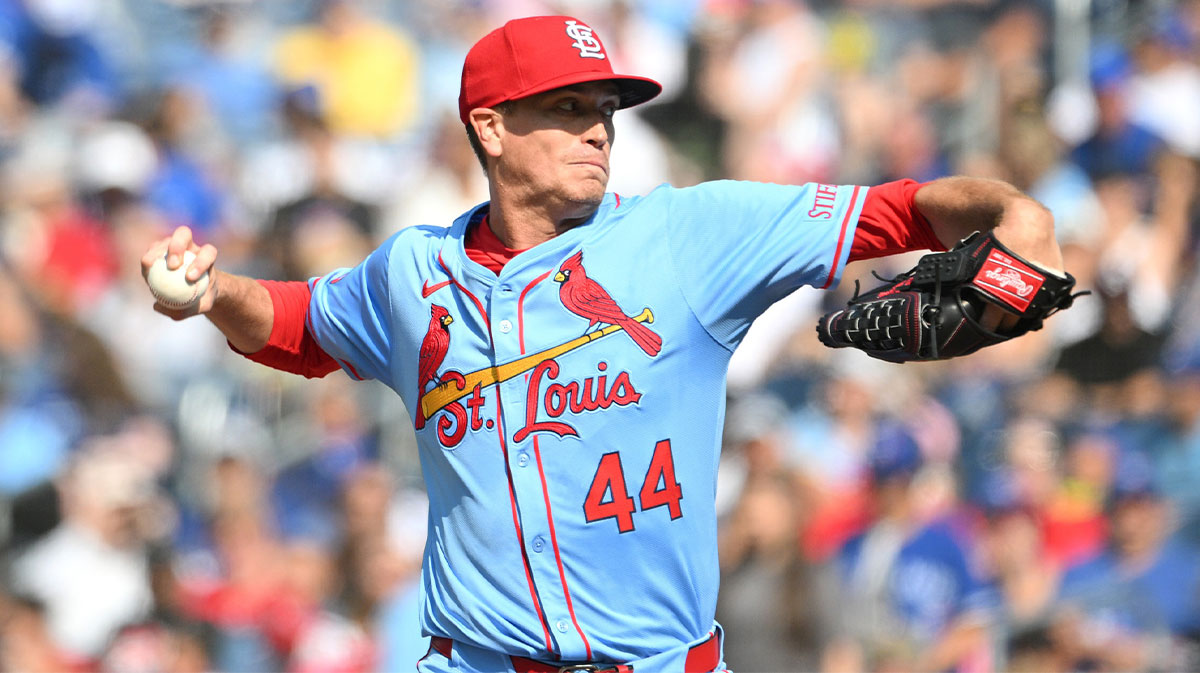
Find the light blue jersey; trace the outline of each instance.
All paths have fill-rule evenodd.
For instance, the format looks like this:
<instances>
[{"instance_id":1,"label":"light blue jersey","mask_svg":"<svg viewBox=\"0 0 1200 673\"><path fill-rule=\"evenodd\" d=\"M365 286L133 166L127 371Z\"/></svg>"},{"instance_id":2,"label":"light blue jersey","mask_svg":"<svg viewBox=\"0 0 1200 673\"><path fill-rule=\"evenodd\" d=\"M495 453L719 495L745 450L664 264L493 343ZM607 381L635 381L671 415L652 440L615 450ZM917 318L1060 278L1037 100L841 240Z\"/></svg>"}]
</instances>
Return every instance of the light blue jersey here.
<instances>
[{"instance_id":1,"label":"light blue jersey","mask_svg":"<svg viewBox=\"0 0 1200 673\"><path fill-rule=\"evenodd\" d=\"M321 346L354 377L379 379L397 392L414 415L430 506L429 531L423 566L422 625L426 632L477 648L549 661L632 661L700 642L712 634L719 576L714 495L723 424L727 363L753 319L774 302L802 285L827 287L836 283L846 262L867 187L820 185L788 186L722 181L681 189L664 186L641 198L609 194L589 221L514 257L498 275L467 258L464 247L467 229L487 212L484 204L445 227L415 227L398 232L360 265L314 280L308 327Z\"/></svg>"}]
</instances>

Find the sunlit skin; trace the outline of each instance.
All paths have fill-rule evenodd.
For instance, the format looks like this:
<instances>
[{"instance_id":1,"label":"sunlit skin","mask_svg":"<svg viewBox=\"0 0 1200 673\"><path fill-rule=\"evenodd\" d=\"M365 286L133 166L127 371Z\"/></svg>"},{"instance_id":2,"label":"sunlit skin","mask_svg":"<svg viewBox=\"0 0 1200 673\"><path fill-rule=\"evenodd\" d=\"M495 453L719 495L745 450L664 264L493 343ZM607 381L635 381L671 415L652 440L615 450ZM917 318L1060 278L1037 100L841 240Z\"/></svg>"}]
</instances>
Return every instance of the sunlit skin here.
<instances>
[{"instance_id":1,"label":"sunlit skin","mask_svg":"<svg viewBox=\"0 0 1200 673\"><path fill-rule=\"evenodd\" d=\"M472 110L470 118L488 158L491 204L488 224L507 247L521 249L533 246L583 222L595 212L604 196L609 178L609 159L614 136L613 117L620 104L618 87L610 82L596 82L568 86L514 101L511 109L506 115L489 108Z\"/></svg>"}]
</instances>

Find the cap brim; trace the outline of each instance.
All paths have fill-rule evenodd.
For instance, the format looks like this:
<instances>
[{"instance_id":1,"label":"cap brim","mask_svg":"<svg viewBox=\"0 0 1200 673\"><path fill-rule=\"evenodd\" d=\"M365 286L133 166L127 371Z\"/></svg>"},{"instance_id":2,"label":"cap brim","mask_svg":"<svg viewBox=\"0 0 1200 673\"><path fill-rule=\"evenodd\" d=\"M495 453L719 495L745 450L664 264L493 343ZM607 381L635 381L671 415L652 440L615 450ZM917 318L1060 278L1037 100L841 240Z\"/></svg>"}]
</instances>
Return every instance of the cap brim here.
<instances>
[{"instance_id":1,"label":"cap brim","mask_svg":"<svg viewBox=\"0 0 1200 673\"><path fill-rule=\"evenodd\" d=\"M642 104L658 96L662 90L662 85L652 79L628 76L622 76L613 79L620 89L621 105L622 109Z\"/></svg>"},{"instance_id":2,"label":"cap brim","mask_svg":"<svg viewBox=\"0 0 1200 673\"><path fill-rule=\"evenodd\" d=\"M509 100L517 100L572 85L593 82L610 81L618 86L620 99L620 110L647 102L661 93L663 87L657 81L647 78L599 72L579 72L564 75L544 81L518 92L503 100L492 101L476 107L490 107Z\"/></svg>"}]
</instances>

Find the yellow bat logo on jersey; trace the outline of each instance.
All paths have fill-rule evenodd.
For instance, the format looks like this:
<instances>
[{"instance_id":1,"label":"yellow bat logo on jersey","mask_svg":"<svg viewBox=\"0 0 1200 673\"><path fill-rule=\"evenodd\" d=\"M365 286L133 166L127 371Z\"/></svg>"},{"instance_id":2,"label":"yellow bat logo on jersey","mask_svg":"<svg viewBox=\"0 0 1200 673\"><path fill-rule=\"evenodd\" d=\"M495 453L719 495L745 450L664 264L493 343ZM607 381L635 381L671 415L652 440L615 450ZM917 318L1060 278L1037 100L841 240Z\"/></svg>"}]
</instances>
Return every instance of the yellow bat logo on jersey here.
<instances>
[{"instance_id":1,"label":"yellow bat logo on jersey","mask_svg":"<svg viewBox=\"0 0 1200 673\"><path fill-rule=\"evenodd\" d=\"M539 431L553 432L561 436L577 434L571 426L561 423L536 421L538 406L536 402L542 377L555 378L558 368L555 358L624 329L621 325L611 324L601 329L590 332L569 341L500 365L488 367L465 374L450 372L443 374L441 383L421 396L417 423L419 428L442 409L450 411L454 419L443 417L438 424L439 438L445 446L454 446L461 440L468 424L466 411L459 402L469 396L473 397L467 403L473 412L477 409L479 392L483 389L532 371L530 386L527 424L514 435L514 441L521 441L532 432ZM614 379L611 387L604 391L603 375L592 400L581 402L586 406L599 408L636 402L641 395L634 390L627 373L622 372ZM547 390L548 407L552 416L558 416L573 403L565 398L567 391ZM647 307L632 319L638 323L653 323L653 312ZM607 367L601 362L601 372Z\"/></svg>"}]
</instances>

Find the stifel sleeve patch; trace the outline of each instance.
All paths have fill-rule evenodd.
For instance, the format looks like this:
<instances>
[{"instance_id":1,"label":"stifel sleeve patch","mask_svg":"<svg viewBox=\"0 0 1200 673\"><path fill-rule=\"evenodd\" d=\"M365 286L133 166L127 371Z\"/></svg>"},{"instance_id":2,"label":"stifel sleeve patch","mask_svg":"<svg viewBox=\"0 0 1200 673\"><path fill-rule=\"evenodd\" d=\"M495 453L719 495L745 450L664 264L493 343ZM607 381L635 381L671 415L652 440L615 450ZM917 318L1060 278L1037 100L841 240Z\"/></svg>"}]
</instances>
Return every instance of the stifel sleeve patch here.
<instances>
[{"instance_id":1,"label":"stifel sleeve patch","mask_svg":"<svg viewBox=\"0 0 1200 673\"><path fill-rule=\"evenodd\" d=\"M1027 265L994 248L989 253L982 266L973 280L974 284L996 300L1020 312L1025 312L1045 280L1044 276Z\"/></svg>"}]
</instances>

